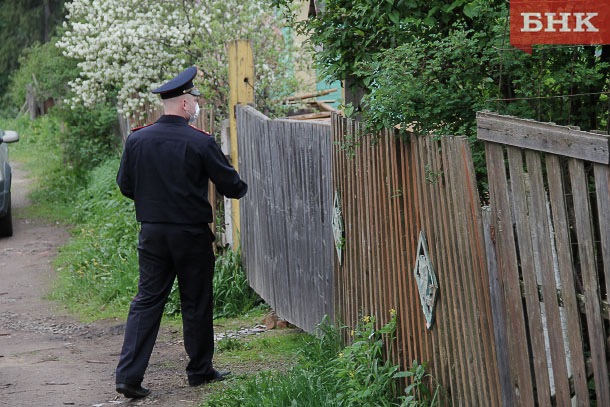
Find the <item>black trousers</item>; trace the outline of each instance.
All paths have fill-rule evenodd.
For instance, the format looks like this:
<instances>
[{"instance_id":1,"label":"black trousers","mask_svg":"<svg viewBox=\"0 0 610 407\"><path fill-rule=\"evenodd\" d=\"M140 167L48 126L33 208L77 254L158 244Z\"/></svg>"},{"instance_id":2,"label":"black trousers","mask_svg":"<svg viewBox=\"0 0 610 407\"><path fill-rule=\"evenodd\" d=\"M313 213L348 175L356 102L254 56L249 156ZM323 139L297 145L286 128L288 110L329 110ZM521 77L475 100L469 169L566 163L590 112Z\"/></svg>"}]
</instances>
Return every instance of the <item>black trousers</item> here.
<instances>
[{"instance_id":1,"label":"black trousers","mask_svg":"<svg viewBox=\"0 0 610 407\"><path fill-rule=\"evenodd\" d=\"M215 260L212 245L213 235L207 225L187 225L142 223L139 238L138 250L139 256L139 275L138 292L131 303L125 330L124 342L116 372L116 382L138 385L142 382L157 336L165 304L172 288L174 280L177 275L180 295L183 324L184 346L190 360L186 368L187 377L195 379L211 375L214 349L213 320L213 292L212 285Z\"/></svg>"}]
</instances>

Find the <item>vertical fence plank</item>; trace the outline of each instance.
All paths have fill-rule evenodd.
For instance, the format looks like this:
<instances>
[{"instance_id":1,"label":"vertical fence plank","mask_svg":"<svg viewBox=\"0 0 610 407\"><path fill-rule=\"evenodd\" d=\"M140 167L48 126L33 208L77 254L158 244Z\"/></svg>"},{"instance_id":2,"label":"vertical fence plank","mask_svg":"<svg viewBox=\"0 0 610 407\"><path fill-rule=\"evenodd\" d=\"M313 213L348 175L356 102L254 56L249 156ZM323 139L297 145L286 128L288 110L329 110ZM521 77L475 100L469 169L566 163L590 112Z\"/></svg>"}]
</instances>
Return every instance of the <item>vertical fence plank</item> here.
<instances>
[{"instance_id":1,"label":"vertical fence plank","mask_svg":"<svg viewBox=\"0 0 610 407\"><path fill-rule=\"evenodd\" d=\"M419 168L420 156L419 139L416 137L411 137L411 159L410 166L406 169L411 172L410 184L413 192L410 210L414 226L410 240L404 242L410 250L410 254L408 264L409 266L405 272L405 278L408 289L408 296L409 302L408 309L411 315L410 338L410 342L413 358L417 358L422 362L427 362L421 358L421 340L419 332L422 328L421 323L421 307L416 284L413 274L413 270L417 256L417 243L420 232L424 226L420 216L422 196L419 181L421 178Z\"/></svg>"},{"instance_id":2,"label":"vertical fence plank","mask_svg":"<svg viewBox=\"0 0 610 407\"><path fill-rule=\"evenodd\" d=\"M606 356L606 336L603 329L604 321L601 315L601 302L599 282L593 244L594 238L591 222L588 183L582 181L586 179L583 162L572 158L569 162L569 168L573 194L581 199L574 199L575 222L576 232L579 244L578 249L583 282L583 289L592 366L595 382L595 389L598 405L610 405L610 385L608 375L608 364Z\"/></svg>"},{"instance_id":3,"label":"vertical fence plank","mask_svg":"<svg viewBox=\"0 0 610 407\"><path fill-rule=\"evenodd\" d=\"M570 403L568 376L566 358L557 292L558 286L554 274L550 227L548 220L549 214L547 208L548 197L545 191L540 153L528 150L526 156L528 172L530 176L532 203L531 208L532 214L536 221L529 224L532 229L532 235L536 237L533 241L539 264L536 268L540 270L539 283L542 287L542 293L544 308L545 330L548 342L553 378L555 401L558 405L565 405Z\"/></svg>"},{"instance_id":4,"label":"vertical fence plank","mask_svg":"<svg viewBox=\"0 0 610 407\"><path fill-rule=\"evenodd\" d=\"M503 295L501 282L498 273L497 259L495 251L495 229L491 217L492 213L490 207L486 207L483 213L486 250L489 274L489 281L491 301L491 311L492 315L495 340L495 347L497 358L497 367L499 374L499 388L497 393L503 407L512 407L516 404L509 374L510 370L509 360L510 356L508 351L506 313L504 303L502 300Z\"/></svg>"},{"instance_id":5,"label":"vertical fence plank","mask_svg":"<svg viewBox=\"0 0 610 407\"><path fill-rule=\"evenodd\" d=\"M466 374L462 361L463 347L459 344L462 340L462 335L456 334L458 331L459 309L456 298L459 292L456 288L455 277L453 262L455 255L451 242L449 223L450 211L450 197L448 181L450 177L446 163L447 153L445 146L448 139L444 138L439 143L435 143L428 149L431 156L432 170L436 175L431 181L434 185L433 207L434 211L433 216L437 219L436 232L434 239L439 254L437 262L437 276L439 287L439 296L437 304L437 313L436 324L443 345L441 353L442 363L440 372L447 389L454 398L462 399L464 391L459 385L460 381L456 380L455 373Z\"/></svg>"},{"instance_id":6,"label":"vertical fence plank","mask_svg":"<svg viewBox=\"0 0 610 407\"><path fill-rule=\"evenodd\" d=\"M485 146L488 174L489 179L495 181L490 183L490 199L493 204L492 213L495 228L498 259L497 263L502 286L504 291L504 300L506 305L508 330L511 333L508 338L511 368L509 372L512 386L511 391L519 405L527 406L534 405L534 389L530 371L529 362L521 356L528 354L525 322L523 318L524 313L522 308L521 291L519 284L518 266L513 228L513 222L511 214L508 179L506 174L503 147L495 143L486 143Z\"/></svg>"},{"instance_id":7,"label":"vertical fence plank","mask_svg":"<svg viewBox=\"0 0 610 407\"><path fill-rule=\"evenodd\" d=\"M536 219L529 216L532 204L530 176L524 170L524 164L521 150L514 147L508 147L508 154L510 174L510 180L513 194L511 198L513 214L515 220L518 246L518 251L521 268L521 275L526 303L526 310L532 349L532 354L535 376L536 389L539 405L550 405L550 382L548 372L544 333L538 290L538 282L536 274L537 268L535 262L537 255L534 251L532 240L538 238L530 233L530 223ZM519 283L519 278L513 284Z\"/></svg>"},{"instance_id":8,"label":"vertical fence plank","mask_svg":"<svg viewBox=\"0 0 610 407\"><path fill-rule=\"evenodd\" d=\"M341 151L341 146L343 141L340 135L344 133L344 121L338 114L331 117L332 122L331 129L331 141L330 145L333 171L332 175L332 179L333 194L332 198L334 212L334 205L335 193L341 200L341 204L339 208L344 226L344 229L350 224L350 218L344 203L345 197L349 195L350 171ZM341 260L336 249L333 250L335 259L334 299L335 297L334 314L338 319L347 314L347 304L349 304L347 279L348 253L351 246L347 244L347 237L344 230L342 246ZM338 182L339 179L344 180L344 182Z\"/></svg>"},{"instance_id":9,"label":"vertical fence plank","mask_svg":"<svg viewBox=\"0 0 610 407\"><path fill-rule=\"evenodd\" d=\"M339 156L337 160L345 167L347 190L341 197L342 201L342 209L346 220L345 225L345 254L344 278L346 283L345 290L342 294L336 295L339 297L344 296L346 303L345 309L339 315L343 323L351 324L355 322L354 317L355 313L354 309L357 284L355 278L360 275L356 271L353 259L357 258L359 244L359 240L355 237L356 225L356 215L355 210L357 206L347 204L355 198L355 187L356 165L355 159L345 157L349 153L341 151L337 155ZM342 143L346 143L345 138L350 136L346 119L341 119L342 129L342 133L337 135Z\"/></svg>"},{"instance_id":10,"label":"vertical fence plank","mask_svg":"<svg viewBox=\"0 0 610 407\"><path fill-rule=\"evenodd\" d=\"M412 143L414 150L412 169L416 178L414 180L414 190L417 194L414 198L414 214L418 219L418 223L419 227L415 239L407 244L417 247L417 238L419 235L419 230L425 229L426 225L423 213L426 207L424 202L425 195L422 190L424 186L423 180L425 176L425 171L423 167L424 157L424 153L422 145L422 139L418 137L413 137L414 141ZM417 251L411 261L411 270L409 271L410 295L413 299L411 307L413 315L413 324L412 328L414 344L414 350L421 360L427 361L429 359L422 359L424 354L424 346L423 331L425 328L425 323L423 320L417 285L414 280L412 270L414 266L416 257L418 255Z\"/></svg>"},{"instance_id":11,"label":"vertical fence plank","mask_svg":"<svg viewBox=\"0 0 610 407\"><path fill-rule=\"evenodd\" d=\"M363 293L361 289L362 285L361 281L363 264L358 261L362 252L362 240L360 234L360 228L359 221L363 215L361 205L350 203L357 202L362 198L359 186L359 181L362 177L360 168L359 157L355 157L355 152L351 159L351 181L352 187L350 196L345 201L345 205L352 214L351 217L352 222L346 230L346 236L348 232L350 236L346 243L352 247L350 258L351 266L349 270L351 283L350 290L350 307L348 316L343 321L351 326L356 324L361 301L363 301ZM346 121L346 135L352 138L351 142L355 143L356 134L354 130L355 124Z\"/></svg>"},{"instance_id":12,"label":"vertical fence plank","mask_svg":"<svg viewBox=\"0 0 610 407\"><path fill-rule=\"evenodd\" d=\"M361 134L362 131L357 123L358 134L361 141L362 161L362 170L361 189L364 193L363 209L366 228L362 225L361 230L363 238L363 251L368 254L364 256L365 264L363 287L366 293L365 297L366 301L360 312L370 313L374 311L375 296L373 294L373 290L376 285L376 281L373 275L375 268L374 263L376 256L373 255L374 247L373 229L374 223L373 217L375 208L373 204L373 182L371 169L372 165L371 149L364 135Z\"/></svg>"},{"instance_id":13,"label":"vertical fence plank","mask_svg":"<svg viewBox=\"0 0 610 407\"><path fill-rule=\"evenodd\" d=\"M610 302L610 222L602 222L603 217L600 215L610 213L610 170L608 165L595 164L594 167L596 193L597 199L598 215L600 230L600 234L603 268L603 280L605 280L605 296L601 299Z\"/></svg>"},{"instance_id":14,"label":"vertical fence plank","mask_svg":"<svg viewBox=\"0 0 610 407\"><path fill-rule=\"evenodd\" d=\"M473 264L474 273L473 278L474 282L475 318L478 324L480 339L479 345L482 353L482 384L487 387L487 402L492 405L501 405L502 399L500 392L498 357L494 343L495 337L493 329L493 320L491 308L491 294L489 286L489 273L486 260L489 255L486 250L484 226L481 204L481 199L477 184L477 178L469 140L462 137L455 139L459 141L458 152L461 158L461 172L467 175L462 179L466 193L465 210L470 221L466 222L467 235L471 237L470 254Z\"/></svg>"},{"instance_id":15,"label":"vertical fence plank","mask_svg":"<svg viewBox=\"0 0 610 407\"><path fill-rule=\"evenodd\" d=\"M400 272L405 269L402 263L404 257L401 251L400 238L404 233L402 218L402 214L399 205L402 194L400 190L401 180L399 176L399 160L397 152L397 148L400 144L393 131L389 131L385 138L386 147L389 153L389 160L386 161L386 170L390 179L389 187L390 191L389 199L391 208L390 212L391 216L390 232L389 237L391 241L389 259L389 268L392 274L389 283L392 291L391 304L391 308L398 312L400 309L399 299L402 292L400 285ZM400 339L398 343L393 345L394 356L392 360L396 363L400 364L404 364L404 351L400 344ZM397 339L401 334L400 326L402 321L397 322Z\"/></svg>"},{"instance_id":16,"label":"vertical fence plank","mask_svg":"<svg viewBox=\"0 0 610 407\"><path fill-rule=\"evenodd\" d=\"M464 352L466 356L465 367L471 372L475 372L480 364L480 355L477 351L478 339L474 337L478 335L473 308L472 278L465 275L467 270L471 270L470 257L466 255L466 244L470 237L466 235L464 227L465 214L463 200L466 192L460 184L463 176L460 164L460 158L456 151L455 138L447 139L446 147L449 160L448 170L450 174L451 204L451 210L453 214L453 225L452 232L455 236L456 256L458 260L455 271L459 288L458 295L461 318L463 322L464 336ZM482 396L473 381L469 381L466 386L469 393L469 400L478 405L480 401L478 397Z\"/></svg>"},{"instance_id":17,"label":"vertical fence plank","mask_svg":"<svg viewBox=\"0 0 610 407\"><path fill-rule=\"evenodd\" d=\"M576 397L576 406L589 406L589 399L585 363L583 353L584 349L583 345L582 330L578 306L570 238L570 227L566 207L565 196L566 192L563 185L562 170L559 158L555 155L548 155L546 158L550 199L552 210L552 214L558 265L561 278L561 284L562 302L568 328L568 341L570 352L572 386Z\"/></svg>"},{"instance_id":18,"label":"vertical fence plank","mask_svg":"<svg viewBox=\"0 0 610 407\"><path fill-rule=\"evenodd\" d=\"M481 380L477 391L480 403L500 404L497 395L497 374L495 353L492 345L493 337L489 320L490 316L490 303L486 263L480 260L485 254L485 249L482 242L483 238L480 202L476 182L475 172L470 153L470 147L467 139L460 137L454 137L449 139L456 162L455 171L463 176L456 177L458 189L462 191L459 201L462 215L459 219L461 240L459 239L463 256L466 260L466 267L463 271L463 279L467 283L466 288L469 295L467 302L468 308L471 315L472 330L469 334L471 338L472 351L475 355L475 369Z\"/></svg>"},{"instance_id":19,"label":"vertical fence plank","mask_svg":"<svg viewBox=\"0 0 610 407\"><path fill-rule=\"evenodd\" d=\"M447 243L451 264L448 270L451 275L451 285L449 289L453 291L454 332L457 337L455 354L458 358L456 365L461 374L469 374L473 371L473 367L469 365L471 360L468 343L469 333L468 319L465 310L465 293L460 270L463 270L462 257L459 247L456 243L457 231L460 214L455 212L457 195L462 193L456 185L454 185L456 173L454 169L454 159L451 148L450 139L442 139L444 176L447 183L447 188L444 200L445 204L447 231ZM473 400L472 381L460 381L460 399Z\"/></svg>"},{"instance_id":20,"label":"vertical fence plank","mask_svg":"<svg viewBox=\"0 0 610 407\"><path fill-rule=\"evenodd\" d=\"M400 264L401 268L398 277L399 291L398 308L397 310L400 323L398 329L398 334L400 346L403 356L406 365L410 365L415 354L412 350L410 338L411 330L411 318L408 305L409 298L408 297L409 287L407 281L409 274L410 260L414 258L406 242L415 235L412 231L415 226L409 209L411 206L413 189L410 186L410 174L408 170L410 159L410 142L400 138L398 145L399 149L397 153L399 166L398 170L401 182L398 184L403 198L398 204L401 212L400 225L400 230L405 231L400 235L399 244L401 248Z\"/></svg>"}]
</instances>

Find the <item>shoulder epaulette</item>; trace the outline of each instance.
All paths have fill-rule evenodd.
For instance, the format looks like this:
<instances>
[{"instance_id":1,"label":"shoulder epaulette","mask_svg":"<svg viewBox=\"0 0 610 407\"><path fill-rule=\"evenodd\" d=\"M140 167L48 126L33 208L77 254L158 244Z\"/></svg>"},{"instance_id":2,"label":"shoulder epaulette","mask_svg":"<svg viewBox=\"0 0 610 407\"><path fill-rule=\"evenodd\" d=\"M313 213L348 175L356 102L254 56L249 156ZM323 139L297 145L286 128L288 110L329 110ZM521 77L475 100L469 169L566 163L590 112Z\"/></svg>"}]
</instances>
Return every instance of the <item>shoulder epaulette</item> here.
<instances>
[{"instance_id":1,"label":"shoulder epaulette","mask_svg":"<svg viewBox=\"0 0 610 407\"><path fill-rule=\"evenodd\" d=\"M194 126L189 124L189 126L195 130L197 130L199 132L203 133L204 135L211 136L211 134Z\"/></svg>"},{"instance_id":2,"label":"shoulder epaulette","mask_svg":"<svg viewBox=\"0 0 610 407\"><path fill-rule=\"evenodd\" d=\"M151 123L152 124L148 124L133 128L131 130L132 133L142 129L150 126L151 125L153 124Z\"/></svg>"}]
</instances>

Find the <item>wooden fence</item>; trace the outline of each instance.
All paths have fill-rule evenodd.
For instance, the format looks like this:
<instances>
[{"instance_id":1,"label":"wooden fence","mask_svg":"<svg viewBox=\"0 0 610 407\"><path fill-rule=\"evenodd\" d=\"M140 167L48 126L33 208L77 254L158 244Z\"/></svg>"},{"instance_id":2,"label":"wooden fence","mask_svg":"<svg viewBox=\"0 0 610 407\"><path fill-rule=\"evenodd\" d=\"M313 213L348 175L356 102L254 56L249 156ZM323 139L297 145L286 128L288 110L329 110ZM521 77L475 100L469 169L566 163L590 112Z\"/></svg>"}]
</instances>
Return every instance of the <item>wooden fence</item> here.
<instances>
[{"instance_id":1,"label":"wooden fence","mask_svg":"<svg viewBox=\"0 0 610 407\"><path fill-rule=\"evenodd\" d=\"M610 186L608 137L557 126L484 113L478 113L478 137L486 142L486 159L489 175L491 218L497 257L497 269L490 268L491 279L499 282L499 289L495 294L501 301L494 309L497 325L505 330L499 334L506 340L508 370L502 371L510 387L503 390L506 405L566 406L571 405L588 406L593 398L599 406L610 406L608 294L610 290Z\"/></svg>"},{"instance_id":2,"label":"wooden fence","mask_svg":"<svg viewBox=\"0 0 610 407\"><path fill-rule=\"evenodd\" d=\"M240 235L242 260L251 285L281 317L310 332L320 323L324 315L333 316L333 244L331 224L332 197L331 192L331 146L328 125L284 120L270 120L249 106L237 106L236 116L239 139L239 162L240 174L249 186L249 193L240 200L241 224Z\"/></svg>"},{"instance_id":3,"label":"wooden fence","mask_svg":"<svg viewBox=\"0 0 610 407\"><path fill-rule=\"evenodd\" d=\"M484 241L479 199L468 140L458 137L436 139L429 137L396 138L391 130L374 137L361 135L358 123L334 115L332 130L334 143L343 148L336 148L333 157L335 187L341 197L345 231L343 260L335 264L337 315L352 326L362 314L374 315L386 322L391 308L397 310L399 324L393 357L406 369L415 360L429 363L427 370L442 384L445 392L443 398L457 405L500 405L499 379L495 355ZM420 298L420 290L427 291L434 280L429 277L419 284L415 274L426 278L427 271L434 271L437 288L432 290L436 297Z\"/></svg>"},{"instance_id":4,"label":"wooden fence","mask_svg":"<svg viewBox=\"0 0 610 407\"><path fill-rule=\"evenodd\" d=\"M474 406L610 405L608 364L610 227L603 214L610 213L610 175L608 171L608 137L483 113L479 113L479 137L485 142L489 176L490 206L482 210L476 183L469 141L461 137L396 137L393 130L364 136L358 123L333 114L331 126L269 119L249 107L237 107L240 171L250 186L249 194L241 201L242 222L241 235L243 260L252 286L282 317L311 332L325 314L353 327L363 315L374 315L381 326L395 309L398 316L397 337L388 356L406 369L415 361L428 363L427 370L442 387L443 404Z\"/></svg>"},{"instance_id":5,"label":"wooden fence","mask_svg":"<svg viewBox=\"0 0 610 407\"><path fill-rule=\"evenodd\" d=\"M156 104L148 104L148 103L143 106L141 111L137 117L133 116L126 120L127 124L128 129L148 125L154 123L163 113L163 106ZM203 106L198 117L192 125L211 134L215 133L214 109Z\"/></svg>"}]
</instances>

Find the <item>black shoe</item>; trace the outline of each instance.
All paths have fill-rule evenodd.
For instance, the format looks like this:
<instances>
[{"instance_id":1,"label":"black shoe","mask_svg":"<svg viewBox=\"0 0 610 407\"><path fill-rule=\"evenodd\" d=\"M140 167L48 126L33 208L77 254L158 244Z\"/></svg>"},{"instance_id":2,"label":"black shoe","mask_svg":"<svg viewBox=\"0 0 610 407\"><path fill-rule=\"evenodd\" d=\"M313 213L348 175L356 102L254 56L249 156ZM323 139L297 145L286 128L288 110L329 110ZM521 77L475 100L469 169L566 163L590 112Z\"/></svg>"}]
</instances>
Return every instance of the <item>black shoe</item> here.
<instances>
[{"instance_id":1,"label":"black shoe","mask_svg":"<svg viewBox=\"0 0 610 407\"><path fill-rule=\"evenodd\" d=\"M145 397L150 394L150 390L139 385L133 385L122 383L116 383L116 391L122 394L128 398L141 398Z\"/></svg>"},{"instance_id":2,"label":"black shoe","mask_svg":"<svg viewBox=\"0 0 610 407\"><path fill-rule=\"evenodd\" d=\"M219 381L223 381L223 380L232 373L229 371L221 371L213 370L213 372L211 375L191 377L188 378L189 384L192 387Z\"/></svg>"}]
</instances>

